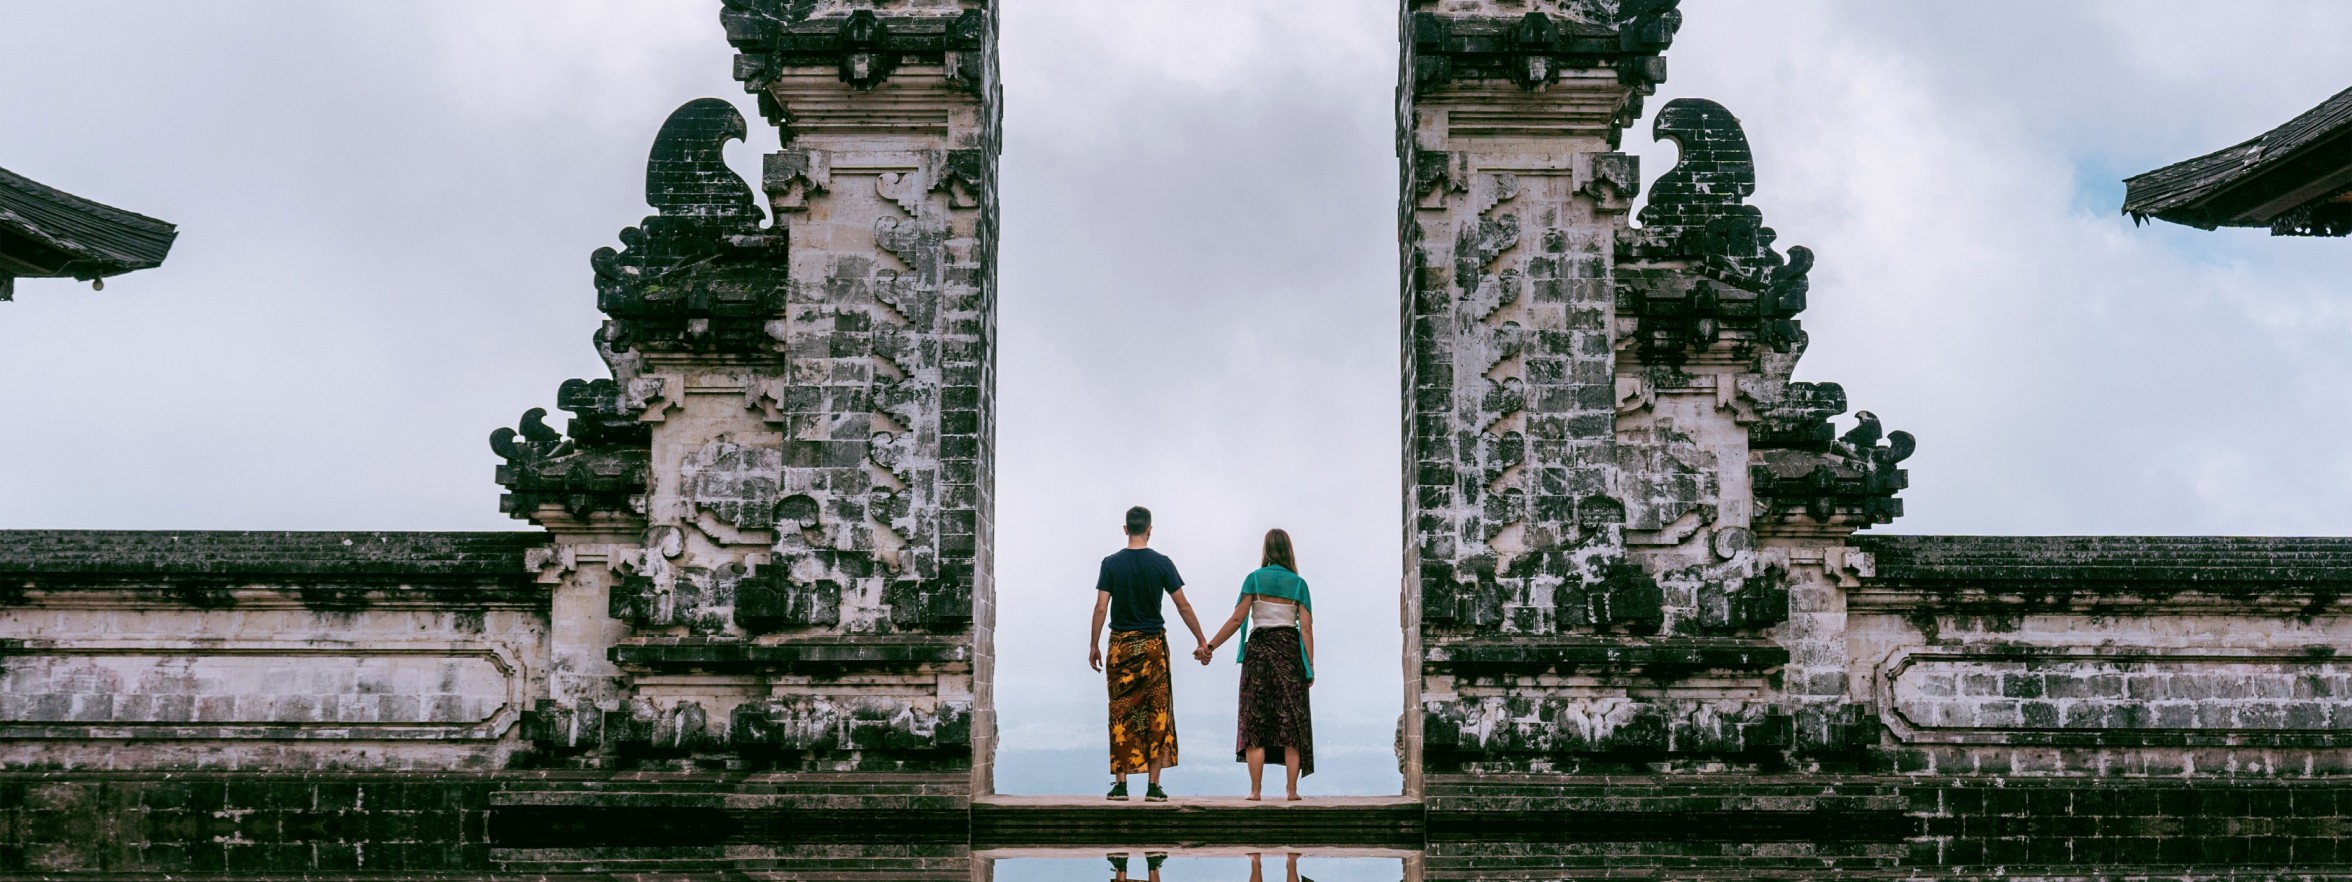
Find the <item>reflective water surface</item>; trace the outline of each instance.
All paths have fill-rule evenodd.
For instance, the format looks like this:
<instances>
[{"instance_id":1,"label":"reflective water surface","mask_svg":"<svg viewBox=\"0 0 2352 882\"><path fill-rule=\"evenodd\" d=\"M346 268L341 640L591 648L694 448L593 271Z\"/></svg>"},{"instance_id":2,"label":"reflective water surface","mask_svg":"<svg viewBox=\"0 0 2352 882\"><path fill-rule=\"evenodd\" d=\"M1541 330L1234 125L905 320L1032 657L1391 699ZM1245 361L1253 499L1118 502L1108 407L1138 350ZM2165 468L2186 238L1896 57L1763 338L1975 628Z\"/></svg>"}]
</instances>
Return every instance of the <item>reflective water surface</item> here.
<instances>
[{"instance_id":1,"label":"reflective water surface","mask_svg":"<svg viewBox=\"0 0 2352 882\"><path fill-rule=\"evenodd\" d=\"M1407 863L1402 857L1290 851L1240 852L1219 849L1109 851L1097 857L1004 855L985 859L986 878L1011 882L1131 882L1189 882L1193 880L1245 880L1249 882L1397 882L1405 877Z\"/></svg>"},{"instance_id":2,"label":"reflective water surface","mask_svg":"<svg viewBox=\"0 0 2352 882\"><path fill-rule=\"evenodd\" d=\"M999 797L935 808L875 801L863 808L820 807L829 796L804 792L788 805L738 788L678 787L662 794L567 786L548 791L455 778L246 778L162 775L103 781L33 776L0 785L0 878L107 879L702 879L1149 880L1442 880L2147 879L2352 879L2352 791L2333 782L1932 782L1893 788L1816 784L1810 802L1776 795L1695 797L1696 784L1605 783L1603 796L1562 798L1540 811L1437 812L1398 797L1320 798L1283 808L1204 798L1113 808L1099 798Z\"/></svg>"}]
</instances>

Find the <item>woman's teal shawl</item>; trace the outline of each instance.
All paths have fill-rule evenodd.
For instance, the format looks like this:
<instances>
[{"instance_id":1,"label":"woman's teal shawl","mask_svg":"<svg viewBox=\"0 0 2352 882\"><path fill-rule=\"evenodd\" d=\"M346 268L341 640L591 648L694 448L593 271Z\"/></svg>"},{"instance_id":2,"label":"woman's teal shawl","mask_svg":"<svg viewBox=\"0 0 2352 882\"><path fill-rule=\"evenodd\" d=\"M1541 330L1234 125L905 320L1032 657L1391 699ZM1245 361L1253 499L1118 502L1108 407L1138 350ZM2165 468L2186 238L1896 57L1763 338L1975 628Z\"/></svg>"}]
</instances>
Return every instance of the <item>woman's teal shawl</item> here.
<instances>
[{"instance_id":1,"label":"woman's teal shawl","mask_svg":"<svg viewBox=\"0 0 2352 882\"><path fill-rule=\"evenodd\" d=\"M1306 613L1312 614L1311 594L1307 582L1290 569L1277 565L1267 565L1249 574L1245 579L1237 605L1251 594L1294 601ZM1251 616L1245 614L1241 620L1239 639L1241 648L1237 653L1237 664L1245 655ZM1315 676L1302 632L1301 654L1306 676L1310 681Z\"/></svg>"}]
</instances>

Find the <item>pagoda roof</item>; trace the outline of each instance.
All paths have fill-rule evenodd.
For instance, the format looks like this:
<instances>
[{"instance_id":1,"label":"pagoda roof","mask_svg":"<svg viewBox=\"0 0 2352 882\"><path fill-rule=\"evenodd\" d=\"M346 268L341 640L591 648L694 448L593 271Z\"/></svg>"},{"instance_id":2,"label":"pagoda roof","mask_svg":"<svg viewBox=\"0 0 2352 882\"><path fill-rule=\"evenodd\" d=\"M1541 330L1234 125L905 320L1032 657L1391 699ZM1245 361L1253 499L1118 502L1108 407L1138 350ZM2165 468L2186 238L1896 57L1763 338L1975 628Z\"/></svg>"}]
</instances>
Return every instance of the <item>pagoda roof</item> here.
<instances>
[{"instance_id":1,"label":"pagoda roof","mask_svg":"<svg viewBox=\"0 0 2352 882\"><path fill-rule=\"evenodd\" d=\"M178 233L173 224L89 200L39 183L0 168L0 300L9 299L15 278L69 277L81 280L94 280L161 265Z\"/></svg>"},{"instance_id":2,"label":"pagoda roof","mask_svg":"<svg viewBox=\"0 0 2352 882\"><path fill-rule=\"evenodd\" d=\"M2139 222L2152 218L2208 230L2220 227L2269 227L2275 235L2345 235L2352 232L2352 90L2346 90L2269 132L2234 146L2128 178L2123 211Z\"/></svg>"}]
</instances>

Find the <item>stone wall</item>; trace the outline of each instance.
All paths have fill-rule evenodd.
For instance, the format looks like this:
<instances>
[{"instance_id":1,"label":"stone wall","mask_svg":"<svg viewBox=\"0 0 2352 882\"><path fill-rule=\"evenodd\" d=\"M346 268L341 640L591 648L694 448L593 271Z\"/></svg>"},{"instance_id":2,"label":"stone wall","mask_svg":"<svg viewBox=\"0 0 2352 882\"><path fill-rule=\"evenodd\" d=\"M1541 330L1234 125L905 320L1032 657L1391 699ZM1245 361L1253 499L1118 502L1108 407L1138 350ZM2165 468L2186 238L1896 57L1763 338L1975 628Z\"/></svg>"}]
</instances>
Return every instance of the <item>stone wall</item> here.
<instances>
[{"instance_id":1,"label":"stone wall","mask_svg":"<svg viewBox=\"0 0 2352 882\"><path fill-rule=\"evenodd\" d=\"M522 749L516 724L547 687L550 622L545 593L532 584L523 559L547 540L537 534L151 533L88 531L0 531L0 767L19 769L497 768Z\"/></svg>"},{"instance_id":2,"label":"stone wall","mask_svg":"<svg viewBox=\"0 0 2352 882\"><path fill-rule=\"evenodd\" d=\"M1848 642L1854 663L1853 697L1878 708L1886 734L1886 762L1899 772L1918 774L2324 777L2352 773L2352 668L2336 656L2352 643L2352 625L2336 602L2352 585L2352 541L2330 539L2143 537L1964 537L1888 536L1856 539L1873 571L1850 591Z\"/></svg>"}]
</instances>

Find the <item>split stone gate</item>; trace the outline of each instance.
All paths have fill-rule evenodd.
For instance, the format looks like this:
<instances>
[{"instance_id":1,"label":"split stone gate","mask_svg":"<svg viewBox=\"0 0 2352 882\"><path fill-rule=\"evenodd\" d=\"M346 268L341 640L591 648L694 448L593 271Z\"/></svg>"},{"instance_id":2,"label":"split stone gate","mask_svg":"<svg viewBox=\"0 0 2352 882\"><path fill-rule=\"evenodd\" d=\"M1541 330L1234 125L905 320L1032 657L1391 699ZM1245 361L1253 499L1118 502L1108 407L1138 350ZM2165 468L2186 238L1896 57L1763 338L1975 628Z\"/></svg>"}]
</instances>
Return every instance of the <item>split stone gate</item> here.
<instances>
[{"instance_id":1,"label":"split stone gate","mask_svg":"<svg viewBox=\"0 0 2352 882\"><path fill-rule=\"evenodd\" d=\"M725 101L690 101L660 128L645 175L652 214L593 255L606 376L562 383L560 428L537 408L491 436L504 510L541 531L493 534L8 532L0 535L0 768L93 778L163 770L249 774L411 770L592 800L616 773L670 772L815 806L959 812L993 791L993 509L999 15L987 0L727 0L721 16L740 78L783 140L752 183L721 161L750 124ZM1402 10L1399 118L1407 682L1399 741L1408 794L1433 813L1555 810L1593 774L1860 784L1875 810L1939 813L1944 790L2008 778L2326 779L2346 773L2352 722L2352 630L2336 601L2352 583L2352 543L2330 539L1858 536L1899 516L1913 438L1850 406L1837 384L1795 382L1812 253L1781 244L1753 204L1756 159L1733 113L1698 99L1654 107L1650 133L1679 146L1677 163L1649 177L1618 145L1660 80L1680 15L1673 0L1408 0ZM1935 782L1925 803L1897 795L1904 782Z\"/></svg>"}]
</instances>

